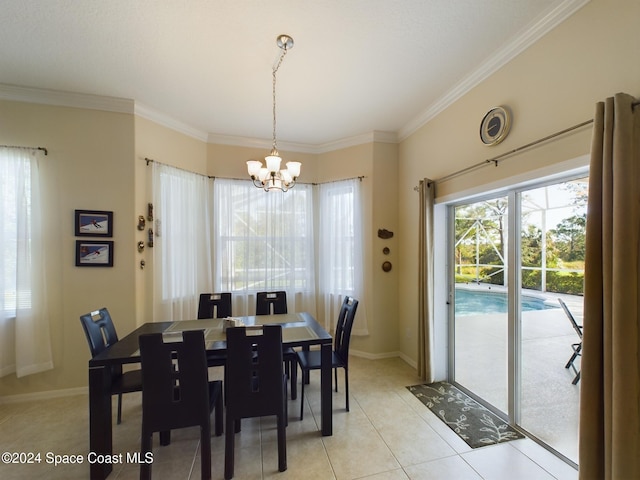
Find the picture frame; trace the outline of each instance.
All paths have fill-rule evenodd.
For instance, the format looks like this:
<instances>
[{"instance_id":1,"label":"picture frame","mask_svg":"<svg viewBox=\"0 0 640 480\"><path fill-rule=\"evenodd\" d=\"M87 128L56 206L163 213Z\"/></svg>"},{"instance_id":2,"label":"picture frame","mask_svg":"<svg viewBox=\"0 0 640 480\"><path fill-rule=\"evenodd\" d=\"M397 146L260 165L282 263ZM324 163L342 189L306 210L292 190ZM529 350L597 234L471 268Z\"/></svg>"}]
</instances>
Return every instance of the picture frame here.
<instances>
[{"instance_id":1,"label":"picture frame","mask_svg":"<svg viewBox=\"0 0 640 480\"><path fill-rule=\"evenodd\" d=\"M88 236L111 237L113 236L113 211L84 210L75 210L75 236Z\"/></svg>"},{"instance_id":2,"label":"picture frame","mask_svg":"<svg viewBox=\"0 0 640 480\"><path fill-rule=\"evenodd\" d=\"M81 267L113 267L114 257L114 241L83 240L76 240L76 266Z\"/></svg>"}]
</instances>

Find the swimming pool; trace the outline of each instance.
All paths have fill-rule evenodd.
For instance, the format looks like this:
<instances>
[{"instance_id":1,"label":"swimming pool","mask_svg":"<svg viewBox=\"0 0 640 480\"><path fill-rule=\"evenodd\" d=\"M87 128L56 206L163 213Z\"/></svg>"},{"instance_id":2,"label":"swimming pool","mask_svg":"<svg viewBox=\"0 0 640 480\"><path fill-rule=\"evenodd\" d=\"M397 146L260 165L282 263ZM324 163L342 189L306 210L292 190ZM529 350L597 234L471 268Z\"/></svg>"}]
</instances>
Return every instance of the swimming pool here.
<instances>
[{"instance_id":1,"label":"swimming pool","mask_svg":"<svg viewBox=\"0 0 640 480\"><path fill-rule=\"evenodd\" d=\"M460 288L456 288L455 293L455 313L457 316L464 315L470 315L500 313L507 313L507 299L506 292L479 290L475 290ZM546 303L545 299L527 295L521 295L522 311L543 310L557 308L555 305Z\"/></svg>"}]
</instances>

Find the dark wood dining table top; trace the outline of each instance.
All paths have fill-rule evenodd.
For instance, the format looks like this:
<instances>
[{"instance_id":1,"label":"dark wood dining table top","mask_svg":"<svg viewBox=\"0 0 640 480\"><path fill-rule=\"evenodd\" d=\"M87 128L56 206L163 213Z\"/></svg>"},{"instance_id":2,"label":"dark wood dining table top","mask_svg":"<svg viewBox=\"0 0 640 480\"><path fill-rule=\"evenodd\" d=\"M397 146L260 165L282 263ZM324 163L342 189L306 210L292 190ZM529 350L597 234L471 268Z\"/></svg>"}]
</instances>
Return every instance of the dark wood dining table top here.
<instances>
[{"instance_id":1,"label":"dark wood dining table top","mask_svg":"<svg viewBox=\"0 0 640 480\"><path fill-rule=\"evenodd\" d=\"M205 331L205 341L207 351L224 353L226 349L226 341L223 327L224 319L199 319L168 322L149 322L142 325L121 339L108 349L92 358L89 362L89 367L120 364L140 363L140 356L138 342L138 337L143 334L152 333L161 333L170 334L188 330L200 329ZM279 324L283 326L283 347L303 347L332 343L332 337L308 312L297 313L270 315L233 317L248 326Z\"/></svg>"}]
</instances>

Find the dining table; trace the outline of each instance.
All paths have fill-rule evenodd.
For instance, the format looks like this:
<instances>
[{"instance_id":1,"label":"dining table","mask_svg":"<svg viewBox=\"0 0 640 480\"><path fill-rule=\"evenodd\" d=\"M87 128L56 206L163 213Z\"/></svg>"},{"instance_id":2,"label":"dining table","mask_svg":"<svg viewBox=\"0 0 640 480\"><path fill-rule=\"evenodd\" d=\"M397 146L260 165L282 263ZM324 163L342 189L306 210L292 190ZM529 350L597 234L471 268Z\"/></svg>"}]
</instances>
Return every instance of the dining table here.
<instances>
[{"instance_id":1,"label":"dining table","mask_svg":"<svg viewBox=\"0 0 640 480\"><path fill-rule=\"evenodd\" d=\"M113 469L113 460L118 455L113 452L112 429L111 374L113 366L132 364L139 364L141 360L138 341L139 335L151 333L163 333L168 334L191 330L204 330L206 352L218 355L226 353L225 319L200 319L178 321L145 323L90 360L88 365L89 381L89 437L91 457L102 461L90 462L90 479L105 479ZM310 313L298 313L252 316L233 317L236 323L249 326L277 324L282 326L283 348L292 347L310 348L317 345L321 351L321 435L332 436L332 337L317 321Z\"/></svg>"}]
</instances>

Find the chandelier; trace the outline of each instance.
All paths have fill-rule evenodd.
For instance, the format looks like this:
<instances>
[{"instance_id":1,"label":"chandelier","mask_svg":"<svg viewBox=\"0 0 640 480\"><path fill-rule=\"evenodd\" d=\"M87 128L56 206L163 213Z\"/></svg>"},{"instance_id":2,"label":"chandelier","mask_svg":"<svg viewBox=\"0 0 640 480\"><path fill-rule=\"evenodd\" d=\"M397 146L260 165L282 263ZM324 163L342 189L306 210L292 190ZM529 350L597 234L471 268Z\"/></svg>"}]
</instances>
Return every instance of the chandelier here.
<instances>
[{"instance_id":1,"label":"chandelier","mask_svg":"<svg viewBox=\"0 0 640 480\"><path fill-rule=\"evenodd\" d=\"M246 161L247 165L248 173L256 187L264 189L267 192L277 190L285 192L294 187L296 180L300 173L301 163L290 161L286 163L286 169L280 169L280 165L282 160L277 149L276 140L276 74L283 60L289 49L293 47L294 43L293 39L287 35L283 34L276 37L276 44L282 51L279 58L272 71L273 119L273 133L272 148L270 154L265 157L266 168L261 161L253 160Z\"/></svg>"}]
</instances>

